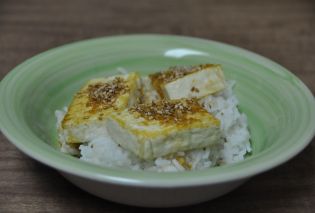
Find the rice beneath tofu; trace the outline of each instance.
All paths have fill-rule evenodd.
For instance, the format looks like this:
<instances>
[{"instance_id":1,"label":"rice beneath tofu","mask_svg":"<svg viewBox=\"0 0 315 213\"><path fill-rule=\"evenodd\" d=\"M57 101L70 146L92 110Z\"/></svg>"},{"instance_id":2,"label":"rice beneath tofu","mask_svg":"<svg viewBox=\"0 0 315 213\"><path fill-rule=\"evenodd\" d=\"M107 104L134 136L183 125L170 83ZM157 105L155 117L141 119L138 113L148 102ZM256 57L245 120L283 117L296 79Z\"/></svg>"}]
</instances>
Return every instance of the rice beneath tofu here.
<instances>
[{"instance_id":1,"label":"rice beneath tofu","mask_svg":"<svg viewBox=\"0 0 315 213\"><path fill-rule=\"evenodd\" d=\"M79 146L79 152L65 143L65 135L59 135L59 139L61 144L61 151L67 153L80 155L80 159L91 163L106 167L113 167L130 168L134 170L143 170L163 172L173 172L189 170L199 170L211 167L238 162L244 159L246 153L251 152L250 135L248 130L247 119L245 114L239 112L237 107L238 101L233 92L235 81L227 81L227 86L223 91L215 95L210 95L200 100L200 104L222 122L220 128L225 138L224 145L217 145L205 148L176 153L170 156L160 157L151 161L146 161L142 160L129 151L124 149L114 142L103 128L101 133L97 130L100 134L95 134L88 143L83 144ZM57 110L55 114L57 118L57 127L60 128L61 122L67 111L67 107L62 110Z\"/></svg>"}]
</instances>

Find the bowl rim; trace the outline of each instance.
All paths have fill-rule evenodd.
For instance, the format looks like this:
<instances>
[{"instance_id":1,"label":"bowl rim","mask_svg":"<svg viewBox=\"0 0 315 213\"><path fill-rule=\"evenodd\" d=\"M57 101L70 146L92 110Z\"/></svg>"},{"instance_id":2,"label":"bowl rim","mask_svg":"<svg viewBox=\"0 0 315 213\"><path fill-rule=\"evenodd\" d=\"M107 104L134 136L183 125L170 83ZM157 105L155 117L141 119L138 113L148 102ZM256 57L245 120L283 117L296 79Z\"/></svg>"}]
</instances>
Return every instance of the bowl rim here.
<instances>
[{"instance_id":1,"label":"bowl rim","mask_svg":"<svg viewBox=\"0 0 315 213\"><path fill-rule=\"evenodd\" d=\"M100 168L100 166L92 165L69 156L64 156L60 159L60 152L52 149L50 151L43 146L50 146L44 143L35 150L31 141L23 142L20 137L11 129L6 127L5 123L11 120L4 112L5 105L0 102L0 125L2 133L8 138L10 142L23 152L34 159L44 164L63 172L70 174L97 181L129 186L148 187L186 187L200 185L223 183L248 178L271 169L287 161L292 158L304 149L311 141L315 134L315 125L311 131L301 140L296 143L295 146L288 148L285 152L280 155L270 158L256 166L249 162L252 158L245 160L241 163L246 164L246 168L239 167L239 163L235 164L222 166L208 170L171 173L160 173L144 171L136 171L113 168ZM118 42L121 40L144 39L177 39L188 40L192 42L199 42L213 45L230 50L235 54L238 53L249 57L253 59L262 61L272 68L291 75L300 83L299 85L305 94L310 105L315 106L315 101L312 93L299 78L282 66L260 55L239 47L215 41L204 39L185 36L154 34L133 34L127 35L112 36L88 39L67 44L47 50L28 59L16 67L6 75L0 84L0 96L2 101L6 91L3 89L24 66L35 61L38 61L45 57L49 57L49 54L61 52L72 47L86 45L93 43L103 42L105 40L111 40L111 42ZM312 108L311 115L315 121L315 107ZM225 168L225 172L220 172L221 168ZM234 168L242 168L239 170Z\"/></svg>"}]
</instances>

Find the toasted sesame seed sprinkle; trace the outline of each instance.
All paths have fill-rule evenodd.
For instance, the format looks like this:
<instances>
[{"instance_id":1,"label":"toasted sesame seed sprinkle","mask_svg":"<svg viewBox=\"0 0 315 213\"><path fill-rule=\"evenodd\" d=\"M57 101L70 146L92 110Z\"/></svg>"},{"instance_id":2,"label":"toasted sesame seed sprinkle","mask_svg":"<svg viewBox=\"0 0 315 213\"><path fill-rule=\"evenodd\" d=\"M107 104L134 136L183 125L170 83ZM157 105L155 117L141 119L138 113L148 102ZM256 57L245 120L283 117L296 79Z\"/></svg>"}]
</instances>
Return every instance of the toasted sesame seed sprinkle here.
<instances>
[{"instance_id":1,"label":"toasted sesame seed sprinkle","mask_svg":"<svg viewBox=\"0 0 315 213\"><path fill-rule=\"evenodd\" d=\"M149 120L157 120L163 122L173 122L177 123L180 122L187 121L188 117L187 115L192 114L198 111L205 111L197 102L195 99L187 100L189 99L173 100L167 100L163 99L163 100L154 101L149 104L140 104L129 108L129 111L137 113L140 116L145 118Z\"/></svg>"},{"instance_id":2,"label":"toasted sesame seed sprinkle","mask_svg":"<svg viewBox=\"0 0 315 213\"><path fill-rule=\"evenodd\" d=\"M124 93L129 90L128 86L125 81L125 80L119 77L116 77L111 81L104 83L100 83L102 82L93 85L89 85L88 89L90 101L95 105L100 105L105 109L113 106L119 95L123 94Z\"/></svg>"}]
</instances>

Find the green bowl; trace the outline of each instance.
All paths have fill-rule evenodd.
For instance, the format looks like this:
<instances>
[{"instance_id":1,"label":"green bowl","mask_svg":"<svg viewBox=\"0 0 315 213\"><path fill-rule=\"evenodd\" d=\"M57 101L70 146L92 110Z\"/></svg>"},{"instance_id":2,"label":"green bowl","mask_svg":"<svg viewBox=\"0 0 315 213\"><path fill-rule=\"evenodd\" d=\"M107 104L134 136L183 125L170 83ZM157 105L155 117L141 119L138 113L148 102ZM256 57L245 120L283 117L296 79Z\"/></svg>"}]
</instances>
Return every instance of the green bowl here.
<instances>
[{"instance_id":1,"label":"green bowl","mask_svg":"<svg viewBox=\"0 0 315 213\"><path fill-rule=\"evenodd\" d=\"M144 206L175 206L191 204L211 199L232 190L250 177L282 164L300 152L313 139L315 128L315 105L313 95L299 79L283 67L261 56L239 48L216 42L187 37L158 35L132 35L101 38L78 42L49 50L26 61L15 68L2 81L0 87L0 126L3 133L12 143L29 156L60 171L70 181L89 192L109 200L128 204ZM193 65L202 63L211 63L222 64L227 79L234 79L237 83L235 92L240 102L240 110L247 113L253 149L253 153L242 162L200 171L169 173L160 173L111 168L104 168L84 162L78 159L60 152L56 141L56 121L54 111L68 105L73 95L87 79L115 74L119 68L123 68L145 74L163 69L175 65Z\"/></svg>"}]
</instances>

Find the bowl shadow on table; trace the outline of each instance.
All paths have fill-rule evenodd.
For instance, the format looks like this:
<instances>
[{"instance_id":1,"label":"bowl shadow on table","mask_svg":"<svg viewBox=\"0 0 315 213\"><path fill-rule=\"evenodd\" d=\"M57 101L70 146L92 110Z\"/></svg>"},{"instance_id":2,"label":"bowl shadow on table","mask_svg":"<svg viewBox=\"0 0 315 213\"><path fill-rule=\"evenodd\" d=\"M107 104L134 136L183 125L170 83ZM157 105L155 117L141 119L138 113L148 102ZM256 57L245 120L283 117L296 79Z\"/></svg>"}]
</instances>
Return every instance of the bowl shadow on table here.
<instances>
[{"instance_id":1,"label":"bowl shadow on table","mask_svg":"<svg viewBox=\"0 0 315 213\"><path fill-rule=\"evenodd\" d=\"M233 212L243 212L247 211L264 212L281 212L282 209L290 212L294 212L298 211L299 206L305 206L311 210L315 205L310 198L315 195L315 190L314 186L315 174L313 171L315 167L315 163L314 159L315 153L315 141L313 140L309 147L294 159L279 167L268 172L255 177L236 190L224 196L214 200L191 206L166 209L152 209L129 206L110 202L91 195L74 186L67 181L56 171L34 162L39 171L47 177L49 176L49 180L55 180L49 184L42 184L43 191L50 191L49 196L53 197L56 201L55 206L56 209L63 208L76 212L85 211L91 212L109 210L112 212L135 212L144 211L156 212L163 211L177 212L205 211L203 210L212 211L227 212L233 210Z\"/></svg>"}]
</instances>

